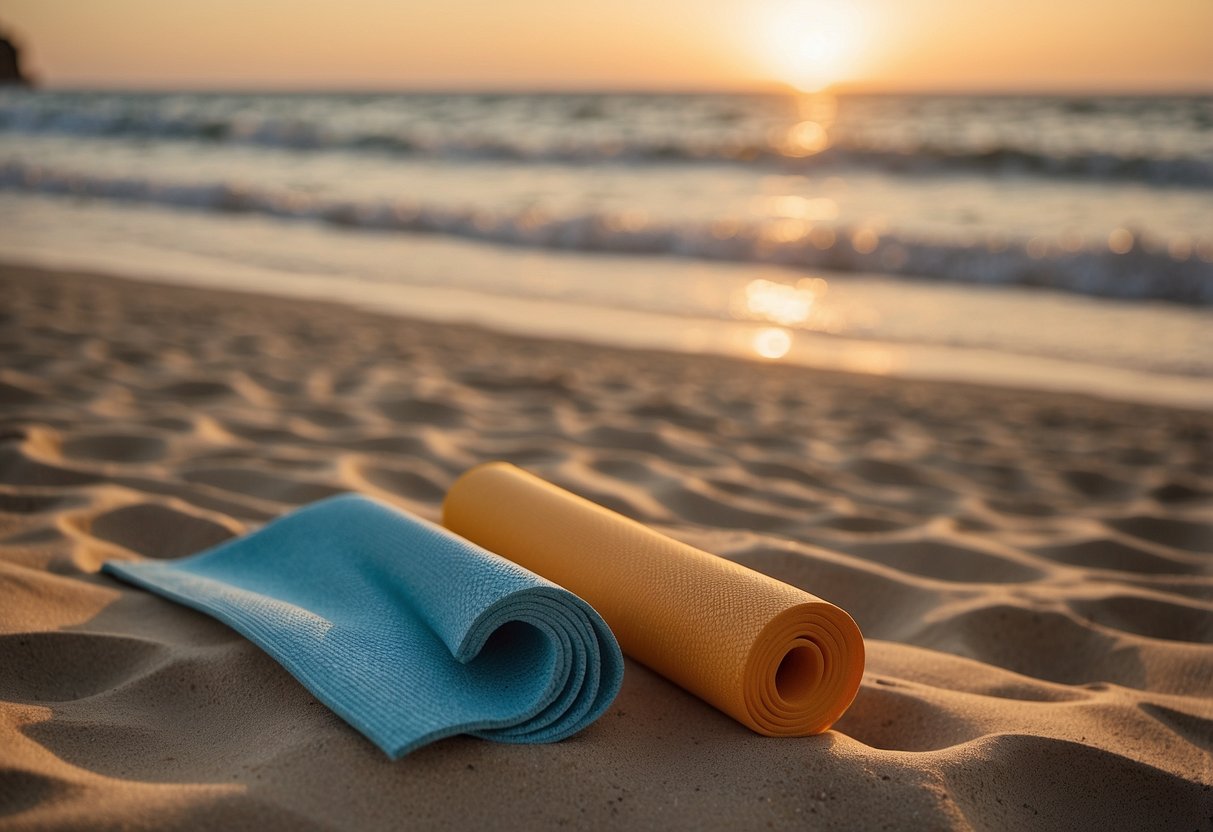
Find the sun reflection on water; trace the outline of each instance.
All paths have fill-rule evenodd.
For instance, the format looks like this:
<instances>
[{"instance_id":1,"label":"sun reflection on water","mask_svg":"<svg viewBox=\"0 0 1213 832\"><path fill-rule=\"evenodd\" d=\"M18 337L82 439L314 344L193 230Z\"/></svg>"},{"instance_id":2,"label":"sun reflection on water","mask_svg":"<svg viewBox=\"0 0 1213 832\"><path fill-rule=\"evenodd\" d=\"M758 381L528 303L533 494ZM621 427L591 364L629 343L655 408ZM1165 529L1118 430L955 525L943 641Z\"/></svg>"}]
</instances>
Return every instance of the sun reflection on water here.
<instances>
[{"instance_id":1,"label":"sun reflection on water","mask_svg":"<svg viewBox=\"0 0 1213 832\"><path fill-rule=\"evenodd\" d=\"M792 342L792 335L788 330L778 327L763 327L755 332L752 338L752 346L755 353L761 357L773 360L779 359L787 355L791 348Z\"/></svg>"},{"instance_id":2,"label":"sun reflection on water","mask_svg":"<svg viewBox=\"0 0 1213 832\"><path fill-rule=\"evenodd\" d=\"M826 128L816 121L810 120L805 120L793 125L782 138L780 145L781 152L788 156L795 157L807 157L821 152L829 147L830 140Z\"/></svg>"},{"instance_id":3,"label":"sun reflection on water","mask_svg":"<svg viewBox=\"0 0 1213 832\"><path fill-rule=\"evenodd\" d=\"M755 211L774 217L788 218L818 222L823 221L832 221L838 218L839 210L836 201L828 197L819 197L809 198L793 194L784 194L757 198L754 203Z\"/></svg>"},{"instance_id":4,"label":"sun reflection on water","mask_svg":"<svg viewBox=\"0 0 1213 832\"><path fill-rule=\"evenodd\" d=\"M812 316L815 304L828 290L828 283L822 278L805 278L792 285L759 278L751 281L744 290L743 308L734 310L736 317L757 318L788 326L807 323Z\"/></svg>"},{"instance_id":5,"label":"sun reflection on water","mask_svg":"<svg viewBox=\"0 0 1213 832\"><path fill-rule=\"evenodd\" d=\"M797 242L807 236L811 229L810 225L802 220L786 218L780 218L767 223L762 230L762 239L773 243L784 244Z\"/></svg>"}]
</instances>

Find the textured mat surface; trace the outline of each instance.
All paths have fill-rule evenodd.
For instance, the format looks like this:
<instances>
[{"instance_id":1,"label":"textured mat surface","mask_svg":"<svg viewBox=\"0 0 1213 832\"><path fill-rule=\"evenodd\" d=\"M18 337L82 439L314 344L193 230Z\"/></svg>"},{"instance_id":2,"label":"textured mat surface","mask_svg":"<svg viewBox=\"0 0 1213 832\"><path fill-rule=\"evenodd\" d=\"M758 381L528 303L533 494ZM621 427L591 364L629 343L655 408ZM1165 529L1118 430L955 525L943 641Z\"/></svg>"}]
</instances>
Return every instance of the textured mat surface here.
<instances>
[{"instance_id":1,"label":"textured mat surface","mask_svg":"<svg viewBox=\"0 0 1213 832\"><path fill-rule=\"evenodd\" d=\"M864 644L857 626L845 611L797 588L672 539L505 463L488 463L465 473L449 492L444 503L444 523L454 531L570 589L593 605L610 625L625 652L760 733L776 736L799 736L823 732L841 716L856 695L864 669Z\"/></svg>"},{"instance_id":2,"label":"textured mat surface","mask_svg":"<svg viewBox=\"0 0 1213 832\"><path fill-rule=\"evenodd\" d=\"M300 508L252 534L176 561L107 562L105 571L220 619L263 648L319 698L393 758L442 737L464 733L507 742L526 743L560 740L586 727L608 707L621 685L623 666L618 644L600 617L586 603L560 587L429 522L361 496L343 495Z\"/></svg>"}]
</instances>

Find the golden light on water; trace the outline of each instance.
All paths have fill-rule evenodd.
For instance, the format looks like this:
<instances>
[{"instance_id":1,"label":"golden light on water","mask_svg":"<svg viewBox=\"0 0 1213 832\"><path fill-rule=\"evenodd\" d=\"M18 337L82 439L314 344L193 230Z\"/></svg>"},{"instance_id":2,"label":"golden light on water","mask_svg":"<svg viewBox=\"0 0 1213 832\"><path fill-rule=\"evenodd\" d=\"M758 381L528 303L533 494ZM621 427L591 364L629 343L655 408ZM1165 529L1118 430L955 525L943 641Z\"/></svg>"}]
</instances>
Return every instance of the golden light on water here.
<instances>
[{"instance_id":1,"label":"golden light on water","mask_svg":"<svg viewBox=\"0 0 1213 832\"><path fill-rule=\"evenodd\" d=\"M784 136L780 146L781 151L788 156L799 157L806 157L820 152L829 146L829 137L826 128L818 122L811 120L806 120L798 123L788 130Z\"/></svg>"},{"instance_id":2,"label":"golden light on water","mask_svg":"<svg viewBox=\"0 0 1213 832\"><path fill-rule=\"evenodd\" d=\"M809 320L818 297L826 292L827 282L819 278L801 279L794 285L756 278L745 287L743 316L763 319L786 326L801 324Z\"/></svg>"},{"instance_id":3,"label":"golden light on water","mask_svg":"<svg viewBox=\"0 0 1213 832\"><path fill-rule=\"evenodd\" d=\"M835 335L869 330L879 322L880 316L866 305L829 297L830 285L824 278L814 276L801 278L792 283L760 278L749 281L742 290L735 292L730 299L730 315L737 320L750 320L772 325L772 329L788 328L793 331L805 331ZM764 348L771 348L782 340L777 336L767 335L762 337ZM754 351L768 357L754 346Z\"/></svg>"},{"instance_id":4,"label":"golden light on water","mask_svg":"<svg viewBox=\"0 0 1213 832\"><path fill-rule=\"evenodd\" d=\"M760 197L755 204L756 211L775 217L803 220L817 222L837 220L839 212L837 203L828 197L820 197L808 198L796 195L778 195L769 197Z\"/></svg>"},{"instance_id":5,"label":"golden light on water","mask_svg":"<svg viewBox=\"0 0 1213 832\"><path fill-rule=\"evenodd\" d=\"M809 234L810 226L802 220L783 218L770 223L763 229L763 238L772 242L783 244L793 243L802 239Z\"/></svg>"},{"instance_id":6,"label":"golden light on water","mask_svg":"<svg viewBox=\"0 0 1213 832\"><path fill-rule=\"evenodd\" d=\"M774 360L784 357L790 351L792 343L792 335L788 330L778 327L764 327L755 332L752 339L752 346L755 353L761 357Z\"/></svg>"}]
</instances>

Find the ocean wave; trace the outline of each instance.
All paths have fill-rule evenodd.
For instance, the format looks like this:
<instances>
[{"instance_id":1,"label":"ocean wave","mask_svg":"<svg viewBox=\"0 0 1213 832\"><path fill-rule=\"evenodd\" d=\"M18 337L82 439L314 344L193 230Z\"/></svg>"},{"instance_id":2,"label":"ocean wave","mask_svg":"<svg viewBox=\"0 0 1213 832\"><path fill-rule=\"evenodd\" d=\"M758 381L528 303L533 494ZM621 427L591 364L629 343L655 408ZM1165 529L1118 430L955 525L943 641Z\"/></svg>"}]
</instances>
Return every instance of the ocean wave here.
<instances>
[{"instance_id":1,"label":"ocean wave","mask_svg":"<svg viewBox=\"0 0 1213 832\"><path fill-rule=\"evenodd\" d=\"M1121 228L1111 239L1094 242L1068 238L1019 240L987 237L917 238L865 228L830 227L791 219L757 222L662 223L629 213L554 215L533 208L509 214L431 205L405 199L356 201L332 199L292 190L257 188L231 182L187 183L90 175L20 163L0 164L0 189L167 206L213 213L246 213L286 219L307 220L356 229L441 234L508 245L593 253L641 254L782 265L796 268L885 274L970 283L1048 288L1094 296L1127 299L1156 299L1195 305L1213 305L1213 241L1182 239L1165 243Z\"/></svg>"},{"instance_id":2,"label":"ocean wave","mask_svg":"<svg viewBox=\"0 0 1213 832\"><path fill-rule=\"evenodd\" d=\"M857 167L895 173L975 173L992 175L1027 175L1107 181L1129 181L1161 186L1213 188L1213 159L1196 156L1164 156L1097 151L1055 152L1008 144L973 147L953 147L930 143L884 148L841 137L833 145L805 148L780 131L759 140L689 137L678 139L552 137L544 141L513 141L482 134L435 133L432 125L416 129L334 128L328 123L300 118L250 117L244 113L226 115L168 114L155 109L111 109L91 111L74 107L52 108L11 104L0 107L0 134L55 135L124 140L174 140L274 148L300 152L338 151L428 158L562 164L649 163L690 164L694 163L763 165L788 172Z\"/></svg>"}]
</instances>

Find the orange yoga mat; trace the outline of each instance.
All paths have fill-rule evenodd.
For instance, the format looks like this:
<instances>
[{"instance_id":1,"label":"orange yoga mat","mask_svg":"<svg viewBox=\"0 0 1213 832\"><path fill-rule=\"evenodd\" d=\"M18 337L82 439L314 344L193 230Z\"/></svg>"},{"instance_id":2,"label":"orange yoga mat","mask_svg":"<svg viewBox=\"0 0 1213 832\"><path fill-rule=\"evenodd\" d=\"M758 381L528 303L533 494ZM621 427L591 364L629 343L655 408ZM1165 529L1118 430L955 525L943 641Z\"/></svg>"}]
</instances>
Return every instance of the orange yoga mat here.
<instances>
[{"instance_id":1,"label":"orange yoga mat","mask_svg":"<svg viewBox=\"0 0 1213 832\"><path fill-rule=\"evenodd\" d=\"M802 736L826 731L849 707L858 689L865 664L861 631L845 611L802 590L677 541L549 483L508 463L492 462L469 470L454 484L443 503L444 524L454 532L562 586L589 602L609 624L624 652L763 735Z\"/></svg>"}]
</instances>

